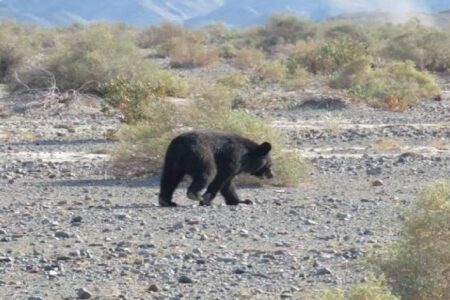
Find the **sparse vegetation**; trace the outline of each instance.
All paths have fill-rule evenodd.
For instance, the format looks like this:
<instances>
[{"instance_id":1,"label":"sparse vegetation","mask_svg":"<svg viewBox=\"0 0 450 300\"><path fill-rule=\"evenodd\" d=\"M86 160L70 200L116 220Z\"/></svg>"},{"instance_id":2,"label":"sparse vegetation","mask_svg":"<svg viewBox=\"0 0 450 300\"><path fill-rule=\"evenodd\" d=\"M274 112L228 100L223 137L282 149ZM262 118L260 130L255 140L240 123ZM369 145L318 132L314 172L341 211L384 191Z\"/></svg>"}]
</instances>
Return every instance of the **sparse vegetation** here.
<instances>
[{"instance_id":1,"label":"sparse vegetation","mask_svg":"<svg viewBox=\"0 0 450 300\"><path fill-rule=\"evenodd\" d=\"M389 285L394 293L403 299L420 300L431 299L440 300L449 299L450 293L450 180L441 180L423 191L413 207L408 211L407 218L401 232L401 239L390 247L373 261L380 272L384 274Z\"/></svg>"},{"instance_id":2,"label":"sparse vegetation","mask_svg":"<svg viewBox=\"0 0 450 300\"><path fill-rule=\"evenodd\" d=\"M372 277L368 282L353 285L346 291L337 288L333 288L325 290L321 292L316 296L315 300L399 300L399 298L395 297L386 286L385 280L380 279L376 279Z\"/></svg>"}]
</instances>

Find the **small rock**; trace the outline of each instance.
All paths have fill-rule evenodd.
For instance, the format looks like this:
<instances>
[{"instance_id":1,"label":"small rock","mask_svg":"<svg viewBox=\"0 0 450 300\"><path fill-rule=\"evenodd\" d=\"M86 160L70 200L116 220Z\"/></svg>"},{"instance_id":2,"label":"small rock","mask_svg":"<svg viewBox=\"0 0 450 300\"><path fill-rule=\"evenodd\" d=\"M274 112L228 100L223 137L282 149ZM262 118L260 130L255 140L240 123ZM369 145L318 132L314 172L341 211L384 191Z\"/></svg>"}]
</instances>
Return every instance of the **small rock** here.
<instances>
[{"instance_id":1,"label":"small rock","mask_svg":"<svg viewBox=\"0 0 450 300\"><path fill-rule=\"evenodd\" d=\"M26 299L28 300L45 300L43 298L36 296L31 296Z\"/></svg>"},{"instance_id":2,"label":"small rock","mask_svg":"<svg viewBox=\"0 0 450 300\"><path fill-rule=\"evenodd\" d=\"M351 219L349 218L353 217L349 214L345 213L338 213L337 216L338 219L340 220L344 220L346 221Z\"/></svg>"},{"instance_id":3,"label":"small rock","mask_svg":"<svg viewBox=\"0 0 450 300\"><path fill-rule=\"evenodd\" d=\"M366 172L368 174L366 175L376 176L381 174L382 172L382 171L381 167L370 167L372 168L368 168Z\"/></svg>"},{"instance_id":4,"label":"small rock","mask_svg":"<svg viewBox=\"0 0 450 300\"><path fill-rule=\"evenodd\" d=\"M91 291L90 293L87 289L83 288L80 288L76 290L77 295L78 299L90 299L92 296Z\"/></svg>"},{"instance_id":5,"label":"small rock","mask_svg":"<svg viewBox=\"0 0 450 300\"><path fill-rule=\"evenodd\" d=\"M56 231L54 235L57 238L70 238L71 236L72 235L64 231Z\"/></svg>"},{"instance_id":6,"label":"small rock","mask_svg":"<svg viewBox=\"0 0 450 300\"><path fill-rule=\"evenodd\" d=\"M327 268L321 268L316 271L316 275L318 275L319 276L332 274L332 272Z\"/></svg>"},{"instance_id":7,"label":"small rock","mask_svg":"<svg viewBox=\"0 0 450 300\"><path fill-rule=\"evenodd\" d=\"M228 263L236 263L238 261L237 258L231 257L219 257L218 256L217 261Z\"/></svg>"},{"instance_id":8,"label":"small rock","mask_svg":"<svg viewBox=\"0 0 450 300\"><path fill-rule=\"evenodd\" d=\"M190 219L186 220L186 223L189 225L198 225L200 222L200 220L196 219Z\"/></svg>"},{"instance_id":9,"label":"small rock","mask_svg":"<svg viewBox=\"0 0 450 300\"><path fill-rule=\"evenodd\" d=\"M377 187L382 186L384 185L383 181L378 179L379 180L376 180L372 182L372 186Z\"/></svg>"},{"instance_id":10,"label":"small rock","mask_svg":"<svg viewBox=\"0 0 450 300\"><path fill-rule=\"evenodd\" d=\"M193 280L189 277L186 275L182 275L178 278L178 282L180 283L187 284L192 284L193 282Z\"/></svg>"},{"instance_id":11,"label":"small rock","mask_svg":"<svg viewBox=\"0 0 450 300\"><path fill-rule=\"evenodd\" d=\"M72 218L71 223L80 223L82 221L82 217L80 216L76 216Z\"/></svg>"},{"instance_id":12,"label":"small rock","mask_svg":"<svg viewBox=\"0 0 450 300\"><path fill-rule=\"evenodd\" d=\"M152 292L158 292L159 290L159 289L155 284L151 284L153 285L150 285L148 289L147 290L147 291Z\"/></svg>"},{"instance_id":13,"label":"small rock","mask_svg":"<svg viewBox=\"0 0 450 300\"><path fill-rule=\"evenodd\" d=\"M12 262L10 263L14 262L14 258L10 257L0 257L0 263L7 263Z\"/></svg>"},{"instance_id":14,"label":"small rock","mask_svg":"<svg viewBox=\"0 0 450 300\"><path fill-rule=\"evenodd\" d=\"M306 219L304 222L305 225L317 225L317 222L314 221L309 219Z\"/></svg>"}]
</instances>

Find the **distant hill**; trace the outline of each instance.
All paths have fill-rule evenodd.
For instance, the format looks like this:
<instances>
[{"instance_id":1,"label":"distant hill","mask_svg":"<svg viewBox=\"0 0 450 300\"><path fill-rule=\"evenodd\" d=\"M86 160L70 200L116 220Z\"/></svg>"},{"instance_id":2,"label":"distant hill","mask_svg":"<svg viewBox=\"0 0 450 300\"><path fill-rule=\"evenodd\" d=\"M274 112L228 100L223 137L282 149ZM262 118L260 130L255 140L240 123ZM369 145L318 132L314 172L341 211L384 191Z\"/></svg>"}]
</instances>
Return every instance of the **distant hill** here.
<instances>
[{"instance_id":1,"label":"distant hill","mask_svg":"<svg viewBox=\"0 0 450 300\"><path fill-rule=\"evenodd\" d=\"M122 22L132 25L156 24L165 19L195 27L214 22L222 22L232 26L246 26L264 23L271 13L281 11L287 11L309 19L320 20L332 17L347 17L351 16L370 17L367 13L375 11L387 11L396 19L401 19L405 16L416 15L431 16L436 17L439 24L448 24L447 20L450 16L449 11L435 16L435 12L450 10L450 0L354 0L350 1L338 0L199 0L180 0L0 0L0 19L12 19L46 25L63 25L78 22L104 21L113 22Z\"/></svg>"}]
</instances>

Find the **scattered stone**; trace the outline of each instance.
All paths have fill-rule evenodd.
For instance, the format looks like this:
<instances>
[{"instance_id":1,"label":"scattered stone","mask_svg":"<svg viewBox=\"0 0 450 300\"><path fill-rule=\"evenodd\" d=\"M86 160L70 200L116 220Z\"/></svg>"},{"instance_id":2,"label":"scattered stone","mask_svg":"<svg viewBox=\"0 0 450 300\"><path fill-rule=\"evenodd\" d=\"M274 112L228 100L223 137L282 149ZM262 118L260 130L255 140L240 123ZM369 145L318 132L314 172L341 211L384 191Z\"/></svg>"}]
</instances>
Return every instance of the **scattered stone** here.
<instances>
[{"instance_id":1,"label":"scattered stone","mask_svg":"<svg viewBox=\"0 0 450 300\"><path fill-rule=\"evenodd\" d=\"M148 288L147 291L152 292L158 292L159 290L159 289L155 284L151 284Z\"/></svg>"},{"instance_id":2,"label":"scattered stone","mask_svg":"<svg viewBox=\"0 0 450 300\"><path fill-rule=\"evenodd\" d=\"M91 292L84 288L78 288L76 291L78 299L90 299L92 297L92 293Z\"/></svg>"},{"instance_id":3,"label":"scattered stone","mask_svg":"<svg viewBox=\"0 0 450 300\"><path fill-rule=\"evenodd\" d=\"M321 268L317 269L316 274L316 275L320 276L324 275L328 275L332 274L331 270L327 269L329 268L323 267L325 268Z\"/></svg>"},{"instance_id":4,"label":"scattered stone","mask_svg":"<svg viewBox=\"0 0 450 300\"><path fill-rule=\"evenodd\" d=\"M64 231L56 231L54 234L55 237L58 238L70 238L71 236L72 235Z\"/></svg>"},{"instance_id":5,"label":"scattered stone","mask_svg":"<svg viewBox=\"0 0 450 300\"><path fill-rule=\"evenodd\" d=\"M0 263L10 263L14 262L14 258L10 257L0 257Z\"/></svg>"},{"instance_id":6,"label":"scattered stone","mask_svg":"<svg viewBox=\"0 0 450 300\"><path fill-rule=\"evenodd\" d=\"M376 187L383 186L384 184L382 180L376 180L372 182L372 186Z\"/></svg>"},{"instance_id":7,"label":"scattered stone","mask_svg":"<svg viewBox=\"0 0 450 300\"><path fill-rule=\"evenodd\" d=\"M198 225L200 222L200 220L196 219L190 219L186 220L186 223L189 225Z\"/></svg>"},{"instance_id":8,"label":"scattered stone","mask_svg":"<svg viewBox=\"0 0 450 300\"><path fill-rule=\"evenodd\" d=\"M306 219L304 222L305 225L317 225L317 222L310 219Z\"/></svg>"},{"instance_id":9,"label":"scattered stone","mask_svg":"<svg viewBox=\"0 0 450 300\"><path fill-rule=\"evenodd\" d=\"M219 257L218 256L217 261L228 263L237 263L238 259L237 261L237 258L231 257Z\"/></svg>"},{"instance_id":10,"label":"scattered stone","mask_svg":"<svg viewBox=\"0 0 450 300\"><path fill-rule=\"evenodd\" d=\"M182 275L178 278L178 282L184 284L192 284L193 282L193 280L189 277L186 275Z\"/></svg>"},{"instance_id":11,"label":"scattered stone","mask_svg":"<svg viewBox=\"0 0 450 300\"><path fill-rule=\"evenodd\" d=\"M71 223L81 223L81 222L83 218L80 216L76 216L72 218Z\"/></svg>"}]
</instances>

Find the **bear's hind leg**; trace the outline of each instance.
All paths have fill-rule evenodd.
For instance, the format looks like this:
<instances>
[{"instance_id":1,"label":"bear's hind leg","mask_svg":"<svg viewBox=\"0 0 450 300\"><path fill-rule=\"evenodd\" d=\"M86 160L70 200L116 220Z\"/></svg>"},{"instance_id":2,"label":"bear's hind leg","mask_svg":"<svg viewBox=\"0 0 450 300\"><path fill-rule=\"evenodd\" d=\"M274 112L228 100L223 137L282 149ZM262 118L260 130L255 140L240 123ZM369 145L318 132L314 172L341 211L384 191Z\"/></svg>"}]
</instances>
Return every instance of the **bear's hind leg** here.
<instances>
[{"instance_id":1,"label":"bear's hind leg","mask_svg":"<svg viewBox=\"0 0 450 300\"><path fill-rule=\"evenodd\" d=\"M193 167L192 173L191 171L192 182L188 189L187 193L187 197L192 200L198 201L202 200L200 193L211 181L214 177L216 172L216 169L213 158L211 153L211 158L210 156L209 160L207 155L201 159L195 160L194 159L192 163Z\"/></svg>"},{"instance_id":2,"label":"bear's hind leg","mask_svg":"<svg viewBox=\"0 0 450 300\"><path fill-rule=\"evenodd\" d=\"M184 176L182 173L176 174L178 172L165 172L161 180L161 187L159 197L159 202L160 206L168 207L172 207L177 206L176 203L172 202L173 193Z\"/></svg>"}]
</instances>

